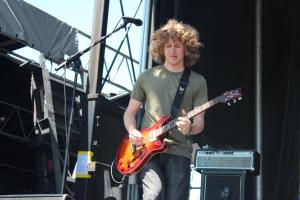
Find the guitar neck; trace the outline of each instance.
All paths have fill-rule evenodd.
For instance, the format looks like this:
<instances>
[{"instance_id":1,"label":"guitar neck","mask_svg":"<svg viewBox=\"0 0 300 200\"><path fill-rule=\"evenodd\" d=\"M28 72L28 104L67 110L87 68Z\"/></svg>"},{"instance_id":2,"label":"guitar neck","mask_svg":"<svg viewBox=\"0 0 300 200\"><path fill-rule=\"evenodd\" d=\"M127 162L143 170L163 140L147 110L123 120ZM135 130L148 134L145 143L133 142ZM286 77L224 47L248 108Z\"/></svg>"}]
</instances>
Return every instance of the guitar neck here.
<instances>
[{"instance_id":1,"label":"guitar neck","mask_svg":"<svg viewBox=\"0 0 300 200\"><path fill-rule=\"evenodd\" d=\"M215 99L217 98L215 98L196 108L187 113L187 118L190 119L195 116L206 110L211 107L217 104L219 102Z\"/></svg>"},{"instance_id":2,"label":"guitar neck","mask_svg":"<svg viewBox=\"0 0 300 200\"><path fill-rule=\"evenodd\" d=\"M188 112L186 117L189 119L190 119L195 116L206 110L211 107L218 103L218 102L215 97L215 99L213 99L192 110L189 112ZM162 126L158 129L157 129L155 134L156 136L157 137L176 127L176 125L177 119L174 119L172 120L166 124Z\"/></svg>"}]
</instances>

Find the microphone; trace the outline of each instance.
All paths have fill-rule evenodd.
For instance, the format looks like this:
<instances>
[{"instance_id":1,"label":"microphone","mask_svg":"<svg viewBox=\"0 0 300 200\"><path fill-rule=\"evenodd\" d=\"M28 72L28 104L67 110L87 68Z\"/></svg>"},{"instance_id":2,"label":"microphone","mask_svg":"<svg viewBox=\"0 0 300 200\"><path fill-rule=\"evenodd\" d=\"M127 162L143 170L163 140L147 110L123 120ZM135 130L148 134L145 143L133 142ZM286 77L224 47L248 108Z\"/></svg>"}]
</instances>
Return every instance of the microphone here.
<instances>
[{"instance_id":1,"label":"microphone","mask_svg":"<svg viewBox=\"0 0 300 200\"><path fill-rule=\"evenodd\" d=\"M124 17L122 17L125 23L132 23L136 25L137 26L141 26L143 23L141 19L139 19L128 17L122 16Z\"/></svg>"}]
</instances>

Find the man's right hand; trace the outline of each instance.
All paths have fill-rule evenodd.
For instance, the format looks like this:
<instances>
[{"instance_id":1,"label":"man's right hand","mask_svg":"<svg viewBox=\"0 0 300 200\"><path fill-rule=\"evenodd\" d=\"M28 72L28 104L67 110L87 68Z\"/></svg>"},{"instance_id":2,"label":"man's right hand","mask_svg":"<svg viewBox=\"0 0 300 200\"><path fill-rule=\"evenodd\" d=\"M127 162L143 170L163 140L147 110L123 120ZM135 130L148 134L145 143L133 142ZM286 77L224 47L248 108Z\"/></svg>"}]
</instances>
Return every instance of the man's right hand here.
<instances>
[{"instance_id":1,"label":"man's right hand","mask_svg":"<svg viewBox=\"0 0 300 200\"><path fill-rule=\"evenodd\" d=\"M139 146L144 144L144 138L140 131L139 131L135 129L133 130L129 133L129 139L134 145L138 145Z\"/></svg>"}]
</instances>

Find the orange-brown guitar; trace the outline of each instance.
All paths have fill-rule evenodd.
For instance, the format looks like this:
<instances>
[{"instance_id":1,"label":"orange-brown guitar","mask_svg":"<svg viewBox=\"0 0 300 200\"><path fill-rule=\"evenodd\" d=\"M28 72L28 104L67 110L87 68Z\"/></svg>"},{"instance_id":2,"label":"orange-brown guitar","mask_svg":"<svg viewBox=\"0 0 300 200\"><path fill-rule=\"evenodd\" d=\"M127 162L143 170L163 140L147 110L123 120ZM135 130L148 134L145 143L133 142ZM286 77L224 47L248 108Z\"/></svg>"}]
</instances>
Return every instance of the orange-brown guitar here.
<instances>
[{"instance_id":1,"label":"orange-brown guitar","mask_svg":"<svg viewBox=\"0 0 300 200\"><path fill-rule=\"evenodd\" d=\"M166 138L170 130L176 127L176 123L177 119L174 119L170 116L163 116L151 127L140 130L140 131L144 138L144 145L140 146L133 145L129 140L128 136L124 137L119 146L117 151L116 164L118 171L123 174L131 175L137 172L142 169L145 165L155 154L163 152L167 150L167 146L164 142L164 138ZM187 113L186 117L190 119L195 116L207 109L218 103L227 103L230 105L230 100L236 101L236 99L240 100L242 96L240 88L226 92L219 96L211 100L191 111Z\"/></svg>"}]
</instances>

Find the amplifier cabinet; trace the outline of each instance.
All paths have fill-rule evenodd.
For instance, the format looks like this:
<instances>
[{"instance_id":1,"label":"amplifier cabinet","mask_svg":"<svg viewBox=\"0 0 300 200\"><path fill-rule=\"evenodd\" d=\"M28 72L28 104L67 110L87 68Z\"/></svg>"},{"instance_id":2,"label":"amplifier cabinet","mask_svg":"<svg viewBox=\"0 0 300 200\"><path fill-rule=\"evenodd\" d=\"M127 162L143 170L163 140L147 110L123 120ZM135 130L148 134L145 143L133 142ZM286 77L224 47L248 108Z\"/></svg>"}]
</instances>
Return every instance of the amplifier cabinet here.
<instances>
[{"instance_id":1,"label":"amplifier cabinet","mask_svg":"<svg viewBox=\"0 0 300 200\"><path fill-rule=\"evenodd\" d=\"M228 171L228 170L224 171L218 170L203 170L201 173L202 177L201 178L201 189L200 200L244 200L245 192L245 182L246 172L244 171L236 171L232 170Z\"/></svg>"},{"instance_id":2,"label":"amplifier cabinet","mask_svg":"<svg viewBox=\"0 0 300 200\"><path fill-rule=\"evenodd\" d=\"M198 149L195 154L195 170L199 171L204 170L240 170L247 171L248 173L259 174L259 155L256 151L248 150L224 150L220 149L216 150L212 150Z\"/></svg>"}]
</instances>

